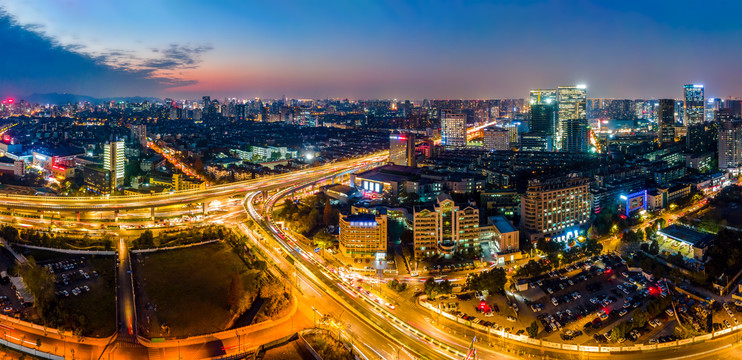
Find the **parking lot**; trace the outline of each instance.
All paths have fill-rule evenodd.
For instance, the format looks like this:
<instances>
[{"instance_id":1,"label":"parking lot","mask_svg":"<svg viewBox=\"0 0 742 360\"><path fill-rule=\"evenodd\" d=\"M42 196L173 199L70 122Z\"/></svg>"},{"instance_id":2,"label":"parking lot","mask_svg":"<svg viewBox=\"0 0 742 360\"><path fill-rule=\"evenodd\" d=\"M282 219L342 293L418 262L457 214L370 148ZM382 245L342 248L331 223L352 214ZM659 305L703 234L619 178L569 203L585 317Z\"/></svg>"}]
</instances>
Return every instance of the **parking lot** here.
<instances>
[{"instance_id":1,"label":"parking lot","mask_svg":"<svg viewBox=\"0 0 742 360\"><path fill-rule=\"evenodd\" d=\"M55 276L55 292L58 297L80 296L90 292L90 286L98 279L98 272L94 270L88 260L85 256L80 256L56 261L50 261L38 264Z\"/></svg>"},{"instance_id":2,"label":"parking lot","mask_svg":"<svg viewBox=\"0 0 742 360\"><path fill-rule=\"evenodd\" d=\"M673 340L672 330L676 321L675 315L669 306L670 289L664 283L660 283L640 272L630 272L621 258L614 255L604 255L588 259L530 280L526 291L491 296L472 292L450 296L440 296L434 305L465 320L494 328L505 328L512 332L523 334L532 321L538 321L540 331L538 338L546 340L584 344L606 343L611 341L611 330L618 324L632 319L632 311L644 309L649 301L660 299L655 306L661 305L660 313L649 320L645 326L629 332L617 342L640 343L665 342ZM702 325L699 320L703 306L683 298L682 294L673 293L679 300L679 316L687 323ZM723 315L729 316L723 309Z\"/></svg>"}]
</instances>

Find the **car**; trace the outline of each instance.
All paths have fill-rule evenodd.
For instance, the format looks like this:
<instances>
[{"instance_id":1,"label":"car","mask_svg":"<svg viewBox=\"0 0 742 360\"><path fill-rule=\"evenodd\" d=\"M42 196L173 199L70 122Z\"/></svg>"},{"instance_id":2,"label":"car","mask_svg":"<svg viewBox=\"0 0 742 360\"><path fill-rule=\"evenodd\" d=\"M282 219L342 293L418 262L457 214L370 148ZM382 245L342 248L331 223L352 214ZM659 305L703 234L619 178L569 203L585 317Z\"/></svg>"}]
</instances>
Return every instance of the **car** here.
<instances>
[{"instance_id":1,"label":"car","mask_svg":"<svg viewBox=\"0 0 742 360\"><path fill-rule=\"evenodd\" d=\"M566 282L568 282L570 286L574 285L574 282L570 279Z\"/></svg>"},{"instance_id":2,"label":"car","mask_svg":"<svg viewBox=\"0 0 742 360\"><path fill-rule=\"evenodd\" d=\"M495 314L491 311L489 311L485 313L484 316L487 317L493 317L494 315Z\"/></svg>"},{"instance_id":3,"label":"car","mask_svg":"<svg viewBox=\"0 0 742 360\"><path fill-rule=\"evenodd\" d=\"M629 312L625 309L623 309L619 311L618 315L621 317L622 317L628 313Z\"/></svg>"},{"instance_id":4,"label":"car","mask_svg":"<svg viewBox=\"0 0 742 360\"><path fill-rule=\"evenodd\" d=\"M6 306L2 308L2 312L5 313L9 313L13 311L14 310L12 306Z\"/></svg>"},{"instance_id":5,"label":"car","mask_svg":"<svg viewBox=\"0 0 742 360\"><path fill-rule=\"evenodd\" d=\"M553 294L553 290L551 288L547 288L547 292L550 294Z\"/></svg>"},{"instance_id":6,"label":"car","mask_svg":"<svg viewBox=\"0 0 742 360\"><path fill-rule=\"evenodd\" d=\"M668 309L665 310L665 313L669 316L671 317L675 315L674 314L673 310L668 308Z\"/></svg>"},{"instance_id":7,"label":"car","mask_svg":"<svg viewBox=\"0 0 742 360\"><path fill-rule=\"evenodd\" d=\"M600 315L599 316L601 320L607 320L609 316L608 314L603 311L602 311Z\"/></svg>"},{"instance_id":8,"label":"car","mask_svg":"<svg viewBox=\"0 0 742 360\"><path fill-rule=\"evenodd\" d=\"M629 277L627 273L625 272L621 272L621 275L626 278L627 278Z\"/></svg>"},{"instance_id":9,"label":"car","mask_svg":"<svg viewBox=\"0 0 742 360\"><path fill-rule=\"evenodd\" d=\"M515 322L516 320L516 318L512 316L508 316L507 319L507 320L511 322Z\"/></svg>"},{"instance_id":10,"label":"car","mask_svg":"<svg viewBox=\"0 0 742 360\"><path fill-rule=\"evenodd\" d=\"M558 306L559 304L559 300L558 302L557 298L552 298L551 301L554 306Z\"/></svg>"}]
</instances>

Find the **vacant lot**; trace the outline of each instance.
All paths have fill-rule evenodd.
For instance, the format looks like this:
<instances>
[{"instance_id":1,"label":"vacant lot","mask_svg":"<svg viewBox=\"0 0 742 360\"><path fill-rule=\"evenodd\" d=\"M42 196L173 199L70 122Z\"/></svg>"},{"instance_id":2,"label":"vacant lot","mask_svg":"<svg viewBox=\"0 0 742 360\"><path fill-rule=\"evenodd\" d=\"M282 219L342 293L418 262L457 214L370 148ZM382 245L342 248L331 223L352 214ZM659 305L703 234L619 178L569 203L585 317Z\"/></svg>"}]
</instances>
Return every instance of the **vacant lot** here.
<instances>
[{"instance_id":1,"label":"vacant lot","mask_svg":"<svg viewBox=\"0 0 742 360\"><path fill-rule=\"evenodd\" d=\"M232 317L228 300L228 290L233 274L238 273L247 295L255 294L259 272L247 268L240 258L229 247L221 242L205 245L182 249L143 254L134 257L134 271L136 275L137 304L140 328L145 329L145 336L156 337L171 337L211 333L224 330Z\"/></svg>"}]
</instances>

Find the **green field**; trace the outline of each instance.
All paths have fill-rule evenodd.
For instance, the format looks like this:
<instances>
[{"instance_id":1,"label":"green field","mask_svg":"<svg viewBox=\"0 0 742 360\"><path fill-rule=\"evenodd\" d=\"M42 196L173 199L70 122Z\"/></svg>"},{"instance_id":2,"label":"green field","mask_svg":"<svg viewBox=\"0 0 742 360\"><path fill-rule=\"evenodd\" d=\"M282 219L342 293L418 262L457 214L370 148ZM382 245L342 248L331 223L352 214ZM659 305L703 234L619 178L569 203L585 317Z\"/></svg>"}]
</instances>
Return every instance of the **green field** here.
<instances>
[{"instance_id":1,"label":"green field","mask_svg":"<svg viewBox=\"0 0 742 360\"><path fill-rule=\"evenodd\" d=\"M211 333L224 330L231 317L227 295L230 282L235 272L240 274L246 292L250 293L254 291L259 273L247 268L242 260L224 243L214 243L188 248L137 255L134 259L134 269L138 282L143 285L137 291L137 307L140 326L147 328L147 319L149 315L149 337L167 336L171 337ZM165 325L170 328L170 334L165 329L160 325Z\"/></svg>"}]
</instances>

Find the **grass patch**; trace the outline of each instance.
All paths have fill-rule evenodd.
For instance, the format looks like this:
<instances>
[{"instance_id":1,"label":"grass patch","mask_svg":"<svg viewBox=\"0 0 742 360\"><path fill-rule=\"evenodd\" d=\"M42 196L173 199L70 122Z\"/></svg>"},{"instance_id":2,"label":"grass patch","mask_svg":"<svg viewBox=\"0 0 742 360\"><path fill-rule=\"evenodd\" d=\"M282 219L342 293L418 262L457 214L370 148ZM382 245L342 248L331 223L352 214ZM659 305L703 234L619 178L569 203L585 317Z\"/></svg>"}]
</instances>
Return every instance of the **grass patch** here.
<instances>
[{"instance_id":1,"label":"grass patch","mask_svg":"<svg viewBox=\"0 0 742 360\"><path fill-rule=\"evenodd\" d=\"M228 299L228 290L233 274L238 273L243 283L245 292L254 296L257 292L260 272L247 268L245 264L231 248L222 242L188 248L137 255L134 262L136 275L144 291L143 296L137 295L138 309L145 309L138 312L139 321L142 326L147 326L147 314L151 314L149 321L149 336L167 336L174 337L210 333L224 330L232 316ZM170 330L169 335L160 325L166 325Z\"/></svg>"}]
</instances>

